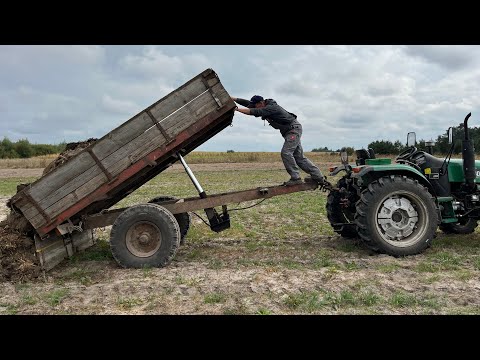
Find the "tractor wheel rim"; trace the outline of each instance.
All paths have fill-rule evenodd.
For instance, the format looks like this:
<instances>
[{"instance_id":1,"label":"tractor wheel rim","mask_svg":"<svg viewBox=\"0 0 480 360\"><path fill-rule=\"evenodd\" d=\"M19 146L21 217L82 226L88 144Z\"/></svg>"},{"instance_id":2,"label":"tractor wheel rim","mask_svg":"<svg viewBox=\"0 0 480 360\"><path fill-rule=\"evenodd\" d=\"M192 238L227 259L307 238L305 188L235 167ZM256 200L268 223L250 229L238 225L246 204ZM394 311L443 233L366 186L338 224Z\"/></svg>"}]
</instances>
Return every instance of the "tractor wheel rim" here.
<instances>
[{"instance_id":1,"label":"tractor wheel rim","mask_svg":"<svg viewBox=\"0 0 480 360\"><path fill-rule=\"evenodd\" d=\"M394 193L385 198L381 201L377 213L377 227L381 235L386 242L397 247L406 247L416 243L426 230L425 228L426 216L426 209L421 200L414 193Z\"/></svg>"},{"instance_id":2,"label":"tractor wheel rim","mask_svg":"<svg viewBox=\"0 0 480 360\"><path fill-rule=\"evenodd\" d=\"M149 257L155 254L161 246L162 238L160 229L153 223L147 221L144 221L133 224L129 229L126 235L126 245L128 250L135 256L144 258Z\"/></svg>"}]
</instances>

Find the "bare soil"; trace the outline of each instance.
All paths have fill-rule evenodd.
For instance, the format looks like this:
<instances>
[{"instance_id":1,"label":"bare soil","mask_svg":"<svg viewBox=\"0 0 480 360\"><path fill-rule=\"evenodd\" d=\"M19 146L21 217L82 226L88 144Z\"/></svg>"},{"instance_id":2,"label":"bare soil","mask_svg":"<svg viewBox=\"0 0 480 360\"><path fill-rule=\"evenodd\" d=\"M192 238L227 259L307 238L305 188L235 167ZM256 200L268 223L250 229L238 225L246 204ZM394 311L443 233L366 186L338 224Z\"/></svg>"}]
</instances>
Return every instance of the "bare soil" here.
<instances>
[{"instance_id":1,"label":"bare soil","mask_svg":"<svg viewBox=\"0 0 480 360\"><path fill-rule=\"evenodd\" d=\"M356 241L335 236L299 237L288 240L274 239L231 239L220 234L215 239L196 242L185 242L168 268L123 269L110 257L101 242L81 256L65 262L47 273L38 272L36 278L22 276L22 267L18 266L16 273L9 270L9 264L2 264L11 275L1 277L5 270L0 269L0 314L306 314L449 314L453 313L478 314L480 307L480 272L475 262L464 262L457 270L433 272L417 270L428 258L428 254L398 258L372 253ZM31 248L31 241L20 236L12 240L10 235L0 230L0 254L11 254ZM283 168L281 163L262 164L251 163L247 164L195 164L190 167L197 170L250 169L255 168L270 169ZM19 177L32 176L33 169L0 170L0 177ZM0 197L0 220L4 220L9 212L5 205L9 197ZM14 261L34 268L34 258L27 256ZM108 228L99 230L98 235L108 239ZM479 246L471 247L478 264ZM195 217L191 228L205 225ZM447 236L440 233L436 241L447 241ZM169 171L184 171L175 164ZM480 241L478 235L471 241Z\"/></svg>"}]
</instances>

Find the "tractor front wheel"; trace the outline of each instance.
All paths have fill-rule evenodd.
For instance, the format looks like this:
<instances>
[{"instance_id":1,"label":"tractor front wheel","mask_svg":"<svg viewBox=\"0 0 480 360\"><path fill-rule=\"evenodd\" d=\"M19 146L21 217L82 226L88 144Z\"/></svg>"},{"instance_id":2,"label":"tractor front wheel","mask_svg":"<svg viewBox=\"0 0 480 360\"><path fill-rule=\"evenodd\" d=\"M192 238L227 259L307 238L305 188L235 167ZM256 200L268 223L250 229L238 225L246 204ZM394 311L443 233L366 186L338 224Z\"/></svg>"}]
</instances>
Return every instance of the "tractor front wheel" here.
<instances>
[{"instance_id":1,"label":"tractor front wheel","mask_svg":"<svg viewBox=\"0 0 480 360\"><path fill-rule=\"evenodd\" d=\"M462 218L456 223L444 223L440 224L440 228L444 233L451 234L468 234L473 233L478 225L478 221L476 219L468 218Z\"/></svg>"},{"instance_id":2,"label":"tractor front wheel","mask_svg":"<svg viewBox=\"0 0 480 360\"><path fill-rule=\"evenodd\" d=\"M416 180L403 176L398 176L383 177L371 183L361 194L360 200L356 204L355 222L361 239L373 250L395 256L406 256L420 253L428 247L434 237L438 224L438 216L434 198L423 185L419 184Z\"/></svg>"}]
</instances>

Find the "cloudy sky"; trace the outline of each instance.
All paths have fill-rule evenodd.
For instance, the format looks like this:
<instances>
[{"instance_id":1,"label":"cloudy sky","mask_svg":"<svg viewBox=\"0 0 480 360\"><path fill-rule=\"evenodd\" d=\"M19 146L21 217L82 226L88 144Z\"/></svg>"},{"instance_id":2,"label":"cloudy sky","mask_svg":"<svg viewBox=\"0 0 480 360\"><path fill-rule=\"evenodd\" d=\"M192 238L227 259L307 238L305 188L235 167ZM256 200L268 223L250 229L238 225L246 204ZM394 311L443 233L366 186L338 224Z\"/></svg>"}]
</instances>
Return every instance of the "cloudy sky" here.
<instances>
[{"instance_id":1,"label":"cloudy sky","mask_svg":"<svg viewBox=\"0 0 480 360\"><path fill-rule=\"evenodd\" d=\"M214 68L229 95L245 98L258 94L275 100L288 111L296 113L305 130L302 140L305 151L324 146L334 150L344 146L360 148L375 140L406 141L407 131L415 131L418 139L434 139L449 127L460 123L468 112L472 112L471 126L480 126L480 46L471 45L461 46L382 46L285 45L265 46L230 45L106 46L95 45L71 46L12 46L0 45L0 140L7 136L12 142L26 137L30 142L54 144L101 137L159 99L208 68ZM206 151L279 151L284 141L278 131L264 124L262 120L236 112L232 125L196 149Z\"/></svg>"}]
</instances>

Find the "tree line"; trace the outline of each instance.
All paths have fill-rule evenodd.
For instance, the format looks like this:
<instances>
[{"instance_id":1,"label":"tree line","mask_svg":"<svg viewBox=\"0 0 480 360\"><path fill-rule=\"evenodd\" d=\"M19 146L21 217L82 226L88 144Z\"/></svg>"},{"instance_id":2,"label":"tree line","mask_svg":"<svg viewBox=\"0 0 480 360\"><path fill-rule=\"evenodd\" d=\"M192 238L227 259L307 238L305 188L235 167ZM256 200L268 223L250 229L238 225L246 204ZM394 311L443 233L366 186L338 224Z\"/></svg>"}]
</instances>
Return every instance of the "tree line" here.
<instances>
[{"instance_id":1,"label":"tree line","mask_svg":"<svg viewBox=\"0 0 480 360\"><path fill-rule=\"evenodd\" d=\"M402 143L399 139L394 142L387 140L377 140L368 144L366 148L372 148L376 154L397 154L407 149L406 143ZM452 144L448 144L448 139L446 131L445 134L437 136L436 140L434 140L433 153L436 154L445 154L449 152ZM458 126L453 128L453 154L460 154L462 150L462 141L464 138L464 132L463 123ZM474 140L475 153L480 155L480 127L471 127L469 130L469 137ZM416 146L418 150L427 150L427 146L426 143L430 141L428 140L421 139L416 142ZM312 152L340 152L340 149L335 150L324 147L322 148L318 148L312 149ZM355 150L352 146L346 148L348 154L352 155Z\"/></svg>"},{"instance_id":2,"label":"tree line","mask_svg":"<svg viewBox=\"0 0 480 360\"><path fill-rule=\"evenodd\" d=\"M4 159L23 158L27 158L44 155L61 153L64 149L65 151L66 143L64 142L56 145L46 144L33 144L28 141L28 139L21 139L15 142L13 142L6 137L4 137L0 144L0 158Z\"/></svg>"},{"instance_id":3,"label":"tree line","mask_svg":"<svg viewBox=\"0 0 480 360\"><path fill-rule=\"evenodd\" d=\"M66 146L65 142L56 145L46 144L31 144L27 138L13 142L5 136L0 143L0 158L27 158L37 156L60 153L65 150ZM397 154L405 150L407 146L399 140L392 142L388 140L377 140L368 144L366 148L372 148L376 154ZM445 154L449 152L451 146L448 142L448 138L446 132L442 135L438 135L433 148L433 152L437 154ZM453 135L454 145L453 154L460 154L462 150L462 140L464 137L463 123L458 126L453 128ZM471 127L469 130L469 137L474 140L474 146L477 154L480 154L480 127ZM313 148L311 152L322 152L339 153L340 149L334 150L327 147ZM421 139L417 141L416 146L419 150L427 150L426 144L427 140ZM346 147L348 155L352 155L355 151L355 147ZM233 152L232 149L227 152Z\"/></svg>"}]
</instances>

